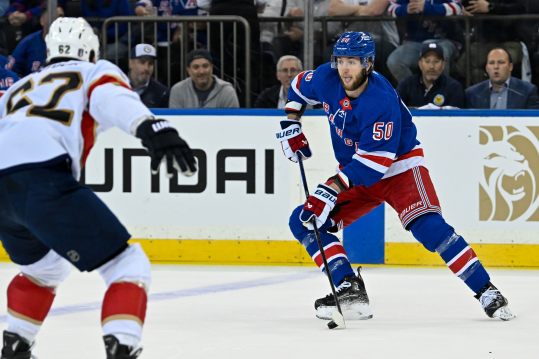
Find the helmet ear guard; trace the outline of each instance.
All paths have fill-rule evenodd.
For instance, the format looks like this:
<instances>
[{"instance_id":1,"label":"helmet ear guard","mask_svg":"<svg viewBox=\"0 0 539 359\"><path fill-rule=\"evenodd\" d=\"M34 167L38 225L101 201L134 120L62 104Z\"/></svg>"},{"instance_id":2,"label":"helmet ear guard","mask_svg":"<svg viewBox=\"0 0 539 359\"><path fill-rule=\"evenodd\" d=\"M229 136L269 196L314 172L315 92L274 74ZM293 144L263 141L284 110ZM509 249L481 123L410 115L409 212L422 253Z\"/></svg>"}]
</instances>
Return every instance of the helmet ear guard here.
<instances>
[{"instance_id":1,"label":"helmet ear guard","mask_svg":"<svg viewBox=\"0 0 539 359\"><path fill-rule=\"evenodd\" d=\"M47 57L46 61L49 62L55 58L69 58L86 61L96 61L99 57L99 41L92 28L86 20L82 18L61 17L56 19L50 26L49 31L45 37L45 41L47 50Z\"/></svg>"}]
</instances>

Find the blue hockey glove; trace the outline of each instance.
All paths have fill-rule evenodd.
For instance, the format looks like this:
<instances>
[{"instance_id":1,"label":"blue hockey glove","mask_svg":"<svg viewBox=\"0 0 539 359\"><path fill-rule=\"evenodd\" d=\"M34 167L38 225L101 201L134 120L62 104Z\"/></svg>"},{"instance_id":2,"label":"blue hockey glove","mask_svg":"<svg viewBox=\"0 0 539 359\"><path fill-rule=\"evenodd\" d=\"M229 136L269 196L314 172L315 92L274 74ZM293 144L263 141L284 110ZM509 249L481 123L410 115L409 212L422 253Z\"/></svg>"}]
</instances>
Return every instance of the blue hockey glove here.
<instances>
[{"instance_id":1,"label":"blue hockey glove","mask_svg":"<svg viewBox=\"0 0 539 359\"><path fill-rule=\"evenodd\" d=\"M329 214L335 206L338 193L330 187L324 184L319 184L313 193L308 197L300 214L300 220L305 224L311 223L313 216L316 220L316 224L317 228L321 228L328 219Z\"/></svg>"},{"instance_id":2,"label":"blue hockey glove","mask_svg":"<svg viewBox=\"0 0 539 359\"><path fill-rule=\"evenodd\" d=\"M307 140L302 132L301 123L296 120L287 119L280 122L282 130L276 133L276 138L280 141L283 152L288 159L294 162L298 163L298 156L302 156L303 159L311 158L312 154Z\"/></svg>"},{"instance_id":3,"label":"blue hockey glove","mask_svg":"<svg viewBox=\"0 0 539 359\"><path fill-rule=\"evenodd\" d=\"M168 121L160 119L155 120L151 119L141 122L136 131L136 136L142 140L142 145L147 149L151 159L151 169L154 174L158 172L161 162L166 161L167 175L171 178L176 170L181 172L184 176L192 176L197 170L197 163L192 151L188 145L178 134L177 130L172 127Z\"/></svg>"}]
</instances>

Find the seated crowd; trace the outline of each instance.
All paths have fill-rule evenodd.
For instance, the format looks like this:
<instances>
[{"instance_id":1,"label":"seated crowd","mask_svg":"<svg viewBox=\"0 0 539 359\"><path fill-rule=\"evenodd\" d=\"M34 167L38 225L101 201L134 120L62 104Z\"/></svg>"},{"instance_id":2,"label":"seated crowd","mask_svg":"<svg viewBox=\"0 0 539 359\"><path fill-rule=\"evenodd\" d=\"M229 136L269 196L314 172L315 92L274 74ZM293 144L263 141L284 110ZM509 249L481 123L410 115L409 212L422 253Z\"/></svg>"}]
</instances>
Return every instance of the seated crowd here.
<instances>
[{"instance_id":1,"label":"seated crowd","mask_svg":"<svg viewBox=\"0 0 539 359\"><path fill-rule=\"evenodd\" d=\"M303 70L302 60L303 22L297 20L303 15L304 0L198 0L178 1L156 0L58 0L57 16L82 16L88 18L99 34L105 19L115 16L129 16L142 20L148 16L199 16L202 22L206 15L241 15L248 21L251 34L251 44L245 44L242 27L202 25L197 22L186 23L162 22L155 26L135 21L133 28L125 23L106 27L104 57L116 63L128 73L133 88L148 106L154 108L230 108L245 107L247 97L255 108L283 108L292 79ZM331 17L324 32L320 22L315 22L314 36L315 66L329 60L329 49L334 37L345 30L371 32L378 46L374 67L392 82L405 104L411 108L446 109L451 108L500 109L539 108L539 97L536 85L539 81L539 26L537 21L492 20L472 21L469 51L465 46L462 23L467 16L484 15L539 14L539 3L527 0L314 0L314 16L344 17L343 21ZM48 14L43 0L0 0L0 94L22 77L43 67L46 55L44 39L48 26ZM368 20L368 17L393 16L395 21Z\"/></svg>"}]
</instances>

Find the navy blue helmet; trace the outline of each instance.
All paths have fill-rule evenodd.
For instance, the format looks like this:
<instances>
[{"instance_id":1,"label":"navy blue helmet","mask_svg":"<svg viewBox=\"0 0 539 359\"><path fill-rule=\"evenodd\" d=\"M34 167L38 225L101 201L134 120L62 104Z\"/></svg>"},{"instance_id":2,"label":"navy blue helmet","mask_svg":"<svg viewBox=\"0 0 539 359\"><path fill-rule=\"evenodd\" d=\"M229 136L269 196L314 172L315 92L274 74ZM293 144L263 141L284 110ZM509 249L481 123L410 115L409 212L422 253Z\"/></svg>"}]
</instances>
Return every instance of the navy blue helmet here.
<instances>
[{"instance_id":1,"label":"navy blue helmet","mask_svg":"<svg viewBox=\"0 0 539 359\"><path fill-rule=\"evenodd\" d=\"M375 55L375 43L373 37L367 32L353 32L349 31L342 34L336 42L333 48L332 58L331 60L333 68L336 68L336 61L337 57L359 57L362 63L366 68L368 60L374 63Z\"/></svg>"}]
</instances>

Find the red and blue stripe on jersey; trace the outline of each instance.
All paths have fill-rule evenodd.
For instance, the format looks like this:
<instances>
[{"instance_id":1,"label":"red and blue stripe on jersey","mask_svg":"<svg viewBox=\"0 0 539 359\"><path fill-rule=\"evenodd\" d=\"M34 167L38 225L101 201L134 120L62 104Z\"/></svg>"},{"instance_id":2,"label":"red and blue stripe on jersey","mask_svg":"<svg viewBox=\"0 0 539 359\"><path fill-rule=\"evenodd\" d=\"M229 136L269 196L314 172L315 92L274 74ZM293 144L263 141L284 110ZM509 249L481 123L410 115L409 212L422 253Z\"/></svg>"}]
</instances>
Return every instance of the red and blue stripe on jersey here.
<instances>
[{"instance_id":1,"label":"red and blue stripe on jersey","mask_svg":"<svg viewBox=\"0 0 539 359\"><path fill-rule=\"evenodd\" d=\"M381 75L375 72L369 75L369 81L365 90L358 98L352 99L348 98L341 84L337 70L331 68L330 63L319 66L315 71L305 71L297 75L292 82L288 96L289 101L294 101L304 104L322 104L329 121L332 144L336 158L342 167L342 172L356 185L371 185L383 178L390 177L422 164L423 153L416 138L417 132L410 113L390 83Z\"/></svg>"}]
</instances>

